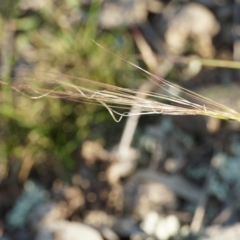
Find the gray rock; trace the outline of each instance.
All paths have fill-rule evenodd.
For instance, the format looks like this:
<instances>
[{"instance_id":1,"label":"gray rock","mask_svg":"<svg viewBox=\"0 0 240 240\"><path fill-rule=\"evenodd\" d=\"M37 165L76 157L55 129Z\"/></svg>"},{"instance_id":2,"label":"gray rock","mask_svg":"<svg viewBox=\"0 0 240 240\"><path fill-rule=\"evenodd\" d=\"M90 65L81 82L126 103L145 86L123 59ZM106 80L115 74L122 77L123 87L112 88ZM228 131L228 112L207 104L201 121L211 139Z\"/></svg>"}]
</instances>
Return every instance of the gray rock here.
<instances>
[{"instance_id":1,"label":"gray rock","mask_svg":"<svg viewBox=\"0 0 240 240\"><path fill-rule=\"evenodd\" d=\"M221 239L232 240L239 240L240 234L240 223L225 227L221 226L212 226L206 229L206 230L203 235L198 239L200 240L217 240Z\"/></svg>"},{"instance_id":2,"label":"gray rock","mask_svg":"<svg viewBox=\"0 0 240 240\"><path fill-rule=\"evenodd\" d=\"M127 26L131 25L145 21L145 20L147 16L147 12L146 7L147 1L143 0L118 0L114 1L110 0L108 0L104 2L103 7L100 13L99 18L99 24L102 28L106 29L110 29L122 26Z\"/></svg>"},{"instance_id":3,"label":"gray rock","mask_svg":"<svg viewBox=\"0 0 240 240\"><path fill-rule=\"evenodd\" d=\"M87 225L79 223L74 222L62 221L56 221L40 228L37 233L35 240L89 240L103 240L103 239L99 232L93 228Z\"/></svg>"}]
</instances>

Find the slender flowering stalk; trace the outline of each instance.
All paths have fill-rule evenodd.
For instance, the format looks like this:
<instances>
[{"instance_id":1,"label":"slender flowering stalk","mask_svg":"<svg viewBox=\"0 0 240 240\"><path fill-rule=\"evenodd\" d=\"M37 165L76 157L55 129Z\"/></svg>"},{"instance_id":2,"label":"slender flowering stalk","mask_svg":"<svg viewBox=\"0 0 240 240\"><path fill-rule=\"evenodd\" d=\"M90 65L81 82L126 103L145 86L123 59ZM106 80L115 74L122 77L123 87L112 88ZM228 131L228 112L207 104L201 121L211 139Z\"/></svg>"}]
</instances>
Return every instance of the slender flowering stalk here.
<instances>
[{"instance_id":1,"label":"slender flowering stalk","mask_svg":"<svg viewBox=\"0 0 240 240\"><path fill-rule=\"evenodd\" d=\"M140 95L138 90L119 87L94 81L88 79L69 76L64 74L60 74L44 72L36 72L37 79L29 78L25 76L17 78L17 80L20 84L10 85L11 88L21 93L29 96L33 99L38 99L44 97L48 97L65 99L76 102L81 102L98 105L102 105L107 108L107 109L115 121L119 122L122 118L135 115L156 114L181 115L203 115L223 119L228 119L240 121L240 114L237 112L227 107L172 83L149 72L120 56L115 54L94 41L97 45L117 57L129 64L138 69L161 90L161 93L141 91ZM48 86L47 88L34 86L34 83L43 83ZM132 107L137 107L142 111L130 111ZM39 76L43 74L43 78ZM0 82L4 84L8 83Z\"/></svg>"},{"instance_id":2,"label":"slender flowering stalk","mask_svg":"<svg viewBox=\"0 0 240 240\"><path fill-rule=\"evenodd\" d=\"M11 88L23 94L26 94L33 99L38 99L44 97L48 97L65 99L76 102L82 102L91 104L102 105L107 108L107 109L115 121L119 122L122 118L134 115L157 114L180 115L203 115L223 119L228 119L240 121L240 114L237 112L229 108L181 87L171 83L157 76L156 76L123 58L123 60L142 71L143 73L161 89L161 93L151 92L143 92L139 95L137 90L128 89L98 82L83 78L73 77L64 74L44 73L43 79L39 78L36 80L25 77L19 78L17 79L20 84L10 85ZM132 106L140 106L143 112L129 112ZM42 83L49 86L46 88L34 86L34 83Z\"/></svg>"}]
</instances>

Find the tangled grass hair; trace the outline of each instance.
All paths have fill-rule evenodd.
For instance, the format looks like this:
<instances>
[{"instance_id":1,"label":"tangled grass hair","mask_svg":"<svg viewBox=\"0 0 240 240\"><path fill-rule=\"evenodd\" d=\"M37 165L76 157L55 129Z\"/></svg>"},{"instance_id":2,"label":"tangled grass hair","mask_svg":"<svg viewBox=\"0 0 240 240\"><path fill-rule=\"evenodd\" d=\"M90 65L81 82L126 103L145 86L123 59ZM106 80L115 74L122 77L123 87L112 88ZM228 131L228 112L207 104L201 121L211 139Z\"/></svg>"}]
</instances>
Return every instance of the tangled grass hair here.
<instances>
[{"instance_id":1,"label":"tangled grass hair","mask_svg":"<svg viewBox=\"0 0 240 240\"><path fill-rule=\"evenodd\" d=\"M139 94L139 90L123 88L83 78L69 76L64 74L52 73L45 72L41 74L37 73L37 76L41 75L43 77L29 78L26 76L20 77L16 80L19 84L8 85L14 90L31 97L33 99L38 99L44 97L59 98L77 102L81 102L98 105L103 105L109 112L115 121L119 122L123 117L127 117L135 115L156 114L181 115L203 115L221 119L226 119L240 121L240 114L237 112L225 106L172 83L149 72L121 57L120 57L129 64L142 71L145 76L157 86L161 91L161 93L143 91ZM130 109L135 106L142 111L130 111ZM2 81L1 83L7 85L7 84Z\"/></svg>"}]
</instances>

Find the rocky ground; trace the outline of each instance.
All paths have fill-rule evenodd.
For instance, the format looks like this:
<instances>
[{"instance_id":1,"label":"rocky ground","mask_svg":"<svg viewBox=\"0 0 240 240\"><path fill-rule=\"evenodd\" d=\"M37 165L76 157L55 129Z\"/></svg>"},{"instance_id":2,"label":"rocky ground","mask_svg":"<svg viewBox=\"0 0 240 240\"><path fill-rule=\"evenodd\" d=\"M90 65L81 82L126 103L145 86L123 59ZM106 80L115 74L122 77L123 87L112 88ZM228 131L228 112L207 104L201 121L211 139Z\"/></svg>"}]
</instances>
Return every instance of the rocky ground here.
<instances>
[{"instance_id":1,"label":"rocky ground","mask_svg":"<svg viewBox=\"0 0 240 240\"><path fill-rule=\"evenodd\" d=\"M206 240L225 239L238 240L240 233L239 203L240 191L240 123L232 121L227 121L200 116L170 116L152 115L135 118L136 129L132 124L131 131L123 124L110 120L97 109L86 106L64 105L53 99L46 103L30 100L18 100L14 99L16 109L17 115L13 115L11 105L2 105L1 116L3 120L0 126L1 141L0 148L0 240L26 240L30 239L43 240L86 240L118 240L122 239L141 240L193 239ZM22 0L11 2L14 10L8 11L9 5L0 7L3 32L1 43L1 64L2 80L8 68L8 58L13 58L16 79L23 66L30 70L54 69L58 66L59 71L72 75L76 66L85 68L94 73L100 65L104 80L111 74L102 66L111 62L107 58L96 64L88 60L93 53L83 48L78 49L74 44L84 40L91 49L90 36L108 36L101 42L118 46L127 45L127 39L134 42L131 49L130 59L152 72L234 109L240 111L239 85L240 81L240 73L228 61L240 61L240 6L238 1L217 0L213 1L123 0L97 2L91 1L34 1ZM145 78L141 85L152 91L161 92L156 86L144 84L148 82ZM139 86L131 79L125 81L125 87ZM81 54L84 64L75 58L76 53ZM224 67L219 68L216 59L221 60ZM125 73L119 68L115 77ZM213 59L211 63L199 59ZM1 93L1 105L5 94ZM94 27L86 28L95 21ZM55 27L61 30L55 33ZM118 35L127 34L126 38ZM95 54L94 61L98 60Z\"/></svg>"}]
</instances>

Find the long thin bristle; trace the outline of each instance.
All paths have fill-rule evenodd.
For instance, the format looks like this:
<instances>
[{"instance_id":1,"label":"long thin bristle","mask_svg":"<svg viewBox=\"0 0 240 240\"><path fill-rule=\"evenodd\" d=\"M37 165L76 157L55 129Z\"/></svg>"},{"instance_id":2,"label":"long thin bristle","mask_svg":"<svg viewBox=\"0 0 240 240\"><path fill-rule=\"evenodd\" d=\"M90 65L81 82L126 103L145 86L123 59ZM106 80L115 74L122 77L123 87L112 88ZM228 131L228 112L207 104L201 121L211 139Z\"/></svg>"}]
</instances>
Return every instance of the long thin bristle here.
<instances>
[{"instance_id":1,"label":"long thin bristle","mask_svg":"<svg viewBox=\"0 0 240 240\"><path fill-rule=\"evenodd\" d=\"M204 115L224 119L230 119L240 121L240 114L229 108L181 87L171 83L166 80L152 74L137 66L137 68L150 75L156 85L164 91L164 93L160 94L152 92L143 92L139 95L137 90L128 89L93 81L88 79L73 77L62 74L44 73L44 80L38 79L38 82L49 84L51 89L47 89L42 87L34 87L34 81L25 77L18 80L24 82L24 84L10 86L15 90L19 92L30 94L31 98L36 99L46 97L59 98L77 102L84 102L90 104L104 105L111 114L115 121L120 121L124 117L138 114L157 114L180 115ZM141 107L142 111L141 113L130 113L129 110L133 106ZM130 63L131 65L136 66L135 64ZM124 110L127 112L122 112Z\"/></svg>"}]
</instances>

